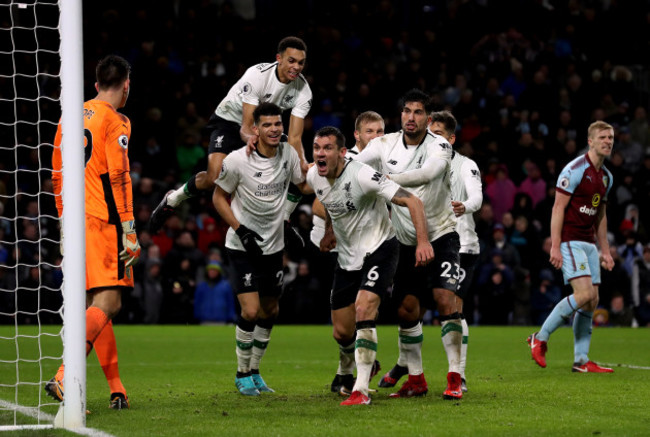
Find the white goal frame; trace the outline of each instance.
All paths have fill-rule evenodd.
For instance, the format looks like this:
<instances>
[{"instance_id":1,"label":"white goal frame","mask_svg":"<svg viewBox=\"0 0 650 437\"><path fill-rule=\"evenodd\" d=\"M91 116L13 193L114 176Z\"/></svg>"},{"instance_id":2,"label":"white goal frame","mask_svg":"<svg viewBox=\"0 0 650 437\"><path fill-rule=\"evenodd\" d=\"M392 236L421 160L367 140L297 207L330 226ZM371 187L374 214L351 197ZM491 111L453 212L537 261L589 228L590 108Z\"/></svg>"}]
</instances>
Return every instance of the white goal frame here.
<instances>
[{"instance_id":1,"label":"white goal frame","mask_svg":"<svg viewBox=\"0 0 650 437\"><path fill-rule=\"evenodd\" d=\"M62 198L65 209L62 225L65 260L62 264L64 280L62 288L63 298L63 362L65 366L64 388L65 398L52 424L26 425L0 425L0 431L31 430L59 427L78 433L84 433L86 420L86 323L85 315L86 301L85 224L84 136L83 113L84 91L83 60L82 0L60 0L50 3L59 6L59 22L58 26L60 37L59 55L61 60L60 74L61 78L61 115L62 131L65 145L62 149L63 177ZM10 407L19 413L37 418L52 417L39 411L34 412L32 407L24 407L0 400L0 405ZM7 6L22 9L38 6L39 1L22 3L18 0Z\"/></svg>"},{"instance_id":2,"label":"white goal frame","mask_svg":"<svg viewBox=\"0 0 650 437\"><path fill-rule=\"evenodd\" d=\"M84 150L83 104L84 100L82 4L81 0L60 0L61 71L62 132L66 147L62 147L63 179L62 195L64 207L63 234L69 236L63 240L65 257L63 268L64 282L63 286L64 306L64 355L65 375L64 382L65 400L55 421L55 426L73 429L85 427L86 395L86 322L85 309L86 305L85 208Z\"/></svg>"}]
</instances>

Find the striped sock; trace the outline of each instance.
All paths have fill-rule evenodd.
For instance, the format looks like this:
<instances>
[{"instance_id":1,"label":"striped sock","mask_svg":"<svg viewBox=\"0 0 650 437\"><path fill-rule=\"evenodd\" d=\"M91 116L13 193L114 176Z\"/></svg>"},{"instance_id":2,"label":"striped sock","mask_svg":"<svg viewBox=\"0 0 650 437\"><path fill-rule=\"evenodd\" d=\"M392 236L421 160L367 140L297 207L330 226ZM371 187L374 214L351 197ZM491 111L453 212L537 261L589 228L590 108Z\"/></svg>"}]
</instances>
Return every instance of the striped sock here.
<instances>
[{"instance_id":1,"label":"striped sock","mask_svg":"<svg viewBox=\"0 0 650 437\"><path fill-rule=\"evenodd\" d=\"M451 319L445 320L441 322L441 338L448 360L449 372L453 372L460 373L460 361L462 337L462 327L460 318L455 318Z\"/></svg>"},{"instance_id":2,"label":"striped sock","mask_svg":"<svg viewBox=\"0 0 650 437\"><path fill-rule=\"evenodd\" d=\"M422 326L419 322L414 326L409 328L400 327L399 331L400 349L400 357L403 353L407 363L409 375L417 376L423 374L422 355L423 333Z\"/></svg>"},{"instance_id":3,"label":"striped sock","mask_svg":"<svg viewBox=\"0 0 650 437\"><path fill-rule=\"evenodd\" d=\"M357 337L355 345L355 357L357 368L357 378L353 390L362 392L366 397L368 394L370 374L376 357L377 349L377 334L375 321L365 321L357 322Z\"/></svg>"},{"instance_id":4,"label":"striped sock","mask_svg":"<svg viewBox=\"0 0 650 437\"><path fill-rule=\"evenodd\" d=\"M270 335L272 327L267 328L256 325L253 332L253 341L252 354L250 362L250 366L251 370L259 370L261 360L265 353L270 339Z\"/></svg>"}]
</instances>

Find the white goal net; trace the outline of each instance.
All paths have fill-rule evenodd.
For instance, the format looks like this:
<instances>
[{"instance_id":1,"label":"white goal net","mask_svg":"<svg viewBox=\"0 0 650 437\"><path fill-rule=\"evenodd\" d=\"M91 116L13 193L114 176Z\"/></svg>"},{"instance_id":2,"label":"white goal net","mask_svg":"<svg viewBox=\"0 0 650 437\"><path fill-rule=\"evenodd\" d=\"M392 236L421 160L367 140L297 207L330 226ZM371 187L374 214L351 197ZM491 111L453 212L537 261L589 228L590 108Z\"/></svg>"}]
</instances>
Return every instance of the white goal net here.
<instances>
[{"instance_id":1,"label":"white goal net","mask_svg":"<svg viewBox=\"0 0 650 437\"><path fill-rule=\"evenodd\" d=\"M60 34L63 6L56 0L34 0L30 1L5 1L0 4L0 430L51 427L60 405L44 393L43 386L54 374L63 359L63 281L59 226L51 180L53 143L57 125L61 116L61 39Z\"/></svg>"}]
</instances>

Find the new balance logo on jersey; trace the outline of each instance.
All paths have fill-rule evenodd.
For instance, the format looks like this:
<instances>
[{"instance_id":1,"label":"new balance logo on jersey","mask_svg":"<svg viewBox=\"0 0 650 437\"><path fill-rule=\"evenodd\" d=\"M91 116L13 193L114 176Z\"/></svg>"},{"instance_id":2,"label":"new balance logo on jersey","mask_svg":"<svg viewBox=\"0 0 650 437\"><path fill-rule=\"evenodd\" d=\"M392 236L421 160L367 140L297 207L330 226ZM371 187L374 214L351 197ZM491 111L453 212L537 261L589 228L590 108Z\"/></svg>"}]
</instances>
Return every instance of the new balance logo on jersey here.
<instances>
[{"instance_id":1,"label":"new balance logo on jersey","mask_svg":"<svg viewBox=\"0 0 650 437\"><path fill-rule=\"evenodd\" d=\"M477 170L472 169L471 172L473 176L479 176L479 171Z\"/></svg>"},{"instance_id":2,"label":"new balance logo on jersey","mask_svg":"<svg viewBox=\"0 0 650 437\"><path fill-rule=\"evenodd\" d=\"M271 99L272 95L271 93L268 93L264 95L262 99L263 101L267 101Z\"/></svg>"},{"instance_id":3,"label":"new balance logo on jersey","mask_svg":"<svg viewBox=\"0 0 650 437\"><path fill-rule=\"evenodd\" d=\"M387 162L391 165L396 165L398 162L394 160L390 160Z\"/></svg>"},{"instance_id":4,"label":"new balance logo on jersey","mask_svg":"<svg viewBox=\"0 0 650 437\"><path fill-rule=\"evenodd\" d=\"M585 205L583 205L579 210L580 212L589 215L587 216L592 216L596 215L597 211L597 209L595 208L590 208Z\"/></svg>"},{"instance_id":5,"label":"new balance logo on jersey","mask_svg":"<svg viewBox=\"0 0 650 437\"><path fill-rule=\"evenodd\" d=\"M284 101L288 106L291 103L294 98L294 96L292 95L288 95L284 97Z\"/></svg>"},{"instance_id":6,"label":"new balance logo on jersey","mask_svg":"<svg viewBox=\"0 0 650 437\"><path fill-rule=\"evenodd\" d=\"M374 287L376 283L375 281L368 281L363 285L370 287Z\"/></svg>"},{"instance_id":7,"label":"new balance logo on jersey","mask_svg":"<svg viewBox=\"0 0 650 437\"><path fill-rule=\"evenodd\" d=\"M351 201L347 201L349 202L346 202L346 206L348 210L349 211L353 211L357 209Z\"/></svg>"},{"instance_id":8,"label":"new balance logo on jersey","mask_svg":"<svg viewBox=\"0 0 650 437\"><path fill-rule=\"evenodd\" d=\"M383 176L384 175L378 172L375 172L372 177L372 180L378 182L382 179Z\"/></svg>"},{"instance_id":9,"label":"new balance logo on jersey","mask_svg":"<svg viewBox=\"0 0 650 437\"><path fill-rule=\"evenodd\" d=\"M262 172L257 172L255 173L254 173L253 177L254 177L258 178L262 176Z\"/></svg>"}]
</instances>

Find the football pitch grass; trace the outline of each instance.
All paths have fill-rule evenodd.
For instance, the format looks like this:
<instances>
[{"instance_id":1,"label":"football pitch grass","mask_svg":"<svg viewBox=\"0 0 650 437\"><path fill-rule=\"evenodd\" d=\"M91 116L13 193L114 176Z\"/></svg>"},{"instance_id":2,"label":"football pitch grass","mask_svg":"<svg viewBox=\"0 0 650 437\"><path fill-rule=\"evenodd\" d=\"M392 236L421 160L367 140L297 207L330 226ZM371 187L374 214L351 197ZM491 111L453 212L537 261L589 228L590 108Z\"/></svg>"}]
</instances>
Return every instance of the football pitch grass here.
<instances>
[{"instance_id":1,"label":"football pitch grass","mask_svg":"<svg viewBox=\"0 0 650 437\"><path fill-rule=\"evenodd\" d=\"M277 393L245 398L236 391L234 384L236 365L233 326L122 326L116 326L121 375L131 401L131 410L115 411L108 408L109 392L104 376L93 353L88 362L87 427L117 436L472 436L650 436L650 329L594 328L590 357L595 361L615 366L615 374L580 374L571 372L573 357L571 328L561 328L550 338L547 369L539 368L531 359L525 340L535 327L470 327L469 353L467 371L469 391L460 402L443 400L447 362L440 339L440 327L424 327L423 359L430 393L424 398L390 399L388 395L397 389L381 389L371 394L372 406L340 407L342 398L330 391L330 384L336 370L338 351L329 326L276 326L261 367L262 376ZM383 370L370 384L376 390L379 377L393 366L397 357L397 327L380 325L378 355ZM21 436L74 435L61 430L15 432L0 434ZM2 384L11 381L15 366L4 366L0 370ZM39 395L34 390L20 395L17 403L27 405ZM13 390L1 389L0 401L17 402ZM0 426L13 423L13 413L0 410ZM49 360L43 372L44 380L55 372L58 363ZM34 419L18 414L19 423L36 423ZM13 334L13 327L0 327L0 335ZM38 379L38 370L21 368L22 376L34 372ZM43 345L44 350L56 353L56 345ZM57 406L44 408L50 414L55 414ZM2 356L9 353L4 342Z\"/></svg>"}]
</instances>

